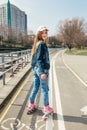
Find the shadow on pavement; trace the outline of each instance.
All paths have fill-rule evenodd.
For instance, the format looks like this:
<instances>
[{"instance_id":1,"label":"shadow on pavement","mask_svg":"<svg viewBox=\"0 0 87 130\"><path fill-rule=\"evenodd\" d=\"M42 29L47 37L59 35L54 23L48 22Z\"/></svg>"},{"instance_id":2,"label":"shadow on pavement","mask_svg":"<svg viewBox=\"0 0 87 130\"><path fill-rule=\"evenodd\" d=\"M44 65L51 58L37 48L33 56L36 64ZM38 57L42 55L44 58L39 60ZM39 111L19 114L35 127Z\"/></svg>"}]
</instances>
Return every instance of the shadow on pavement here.
<instances>
[{"instance_id":1,"label":"shadow on pavement","mask_svg":"<svg viewBox=\"0 0 87 130\"><path fill-rule=\"evenodd\" d=\"M63 116L59 114L55 113L53 115L53 120L62 120L63 117L63 120L69 122L73 122L78 123L87 124L87 117L83 117L69 116L65 115Z\"/></svg>"}]
</instances>

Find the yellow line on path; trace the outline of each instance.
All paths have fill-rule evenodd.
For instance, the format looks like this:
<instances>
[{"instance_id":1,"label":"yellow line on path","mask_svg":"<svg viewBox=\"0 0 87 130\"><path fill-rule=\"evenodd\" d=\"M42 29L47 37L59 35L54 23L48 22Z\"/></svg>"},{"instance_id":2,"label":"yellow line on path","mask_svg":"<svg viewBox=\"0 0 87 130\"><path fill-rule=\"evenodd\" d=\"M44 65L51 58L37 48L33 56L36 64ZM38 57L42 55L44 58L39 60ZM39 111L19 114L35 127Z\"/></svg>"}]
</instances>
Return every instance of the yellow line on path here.
<instances>
[{"instance_id":1,"label":"yellow line on path","mask_svg":"<svg viewBox=\"0 0 87 130\"><path fill-rule=\"evenodd\" d=\"M9 102L4 109L0 115L0 122L3 120L11 106L21 91L26 83L30 75L28 75L26 79L23 81L22 85L20 85L19 89L17 91L10 100Z\"/></svg>"}]
</instances>

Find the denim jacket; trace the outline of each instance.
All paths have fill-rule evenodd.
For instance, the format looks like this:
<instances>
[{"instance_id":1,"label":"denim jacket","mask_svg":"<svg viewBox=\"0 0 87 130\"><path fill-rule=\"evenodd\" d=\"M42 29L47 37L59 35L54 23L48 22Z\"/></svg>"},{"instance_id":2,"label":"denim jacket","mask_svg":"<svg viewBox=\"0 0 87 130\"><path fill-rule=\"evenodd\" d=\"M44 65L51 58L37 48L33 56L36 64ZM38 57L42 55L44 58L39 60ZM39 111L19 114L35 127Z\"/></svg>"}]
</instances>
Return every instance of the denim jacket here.
<instances>
[{"instance_id":1,"label":"denim jacket","mask_svg":"<svg viewBox=\"0 0 87 130\"><path fill-rule=\"evenodd\" d=\"M49 70L50 68L49 54L47 45L45 44L47 43L41 42L40 42L37 48L37 52L36 50L37 56L37 61L35 66L38 67L39 73L40 74L42 74L46 72L46 70Z\"/></svg>"}]
</instances>

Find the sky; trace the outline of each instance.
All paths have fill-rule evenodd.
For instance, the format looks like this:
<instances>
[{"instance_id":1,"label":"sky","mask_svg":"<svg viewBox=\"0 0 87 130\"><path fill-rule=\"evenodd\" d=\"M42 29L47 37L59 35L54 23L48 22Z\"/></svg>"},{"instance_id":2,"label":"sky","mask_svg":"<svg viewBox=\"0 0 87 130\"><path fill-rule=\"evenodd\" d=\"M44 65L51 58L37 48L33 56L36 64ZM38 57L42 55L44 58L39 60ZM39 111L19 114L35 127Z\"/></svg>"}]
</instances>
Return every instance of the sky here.
<instances>
[{"instance_id":1,"label":"sky","mask_svg":"<svg viewBox=\"0 0 87 130\"><path fill-rule=\"evenodd\" d=\"M32 30L35 34L37 30L37 28L41 25L45 25L49 30L49 35L55 35L57 32L57 27L59 22L64 20L67 19L71 20L72 18L77 17L83 19L87 22L87 0L10 0L11 4L14 4L15 5L26 13L28 18L28 30ZM9 0L0 0L0 4L6 3Z\"/></svg>"}]
</instances>

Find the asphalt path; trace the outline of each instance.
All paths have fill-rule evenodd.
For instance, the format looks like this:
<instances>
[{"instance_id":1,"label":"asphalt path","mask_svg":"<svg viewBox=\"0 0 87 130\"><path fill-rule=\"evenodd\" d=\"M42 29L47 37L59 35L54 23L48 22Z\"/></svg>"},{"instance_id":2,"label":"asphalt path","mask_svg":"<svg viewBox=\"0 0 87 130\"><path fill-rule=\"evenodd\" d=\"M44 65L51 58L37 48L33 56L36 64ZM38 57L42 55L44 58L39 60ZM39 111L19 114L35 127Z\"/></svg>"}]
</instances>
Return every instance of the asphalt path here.
<instances>
[{"instance_id":1,"label":"asphalt path","mask_svg":"<svg viewBox=\"0 0 87 130\"><path fill-rule=\"evenodd\" d=\"M50 55L51 69L50 67L49 78L49 95L50 105L54 108L54 112L53 116L50 116L46 122L42 121L43 111L42 113L43 107L42 98L41 89L40 89L36 99L37 110L32 114L31 115L27 115L27 106L29 101L29 97L32 89L33 83L33 71L30 72L30 73L22 85L20 90L18 90L12 100L7 107L7 108L3 114L5 113L4 117L3 115L3 120L1 121L0 130L87 130L87 118L82 116L82 114L80 110L87 102L87 89L84 85L69 69L66 65L66 64L68 64L67 61L65 65L64 58L64 55L63 50L55 49L55 51Z\"/></svg>"}]
</instances>

